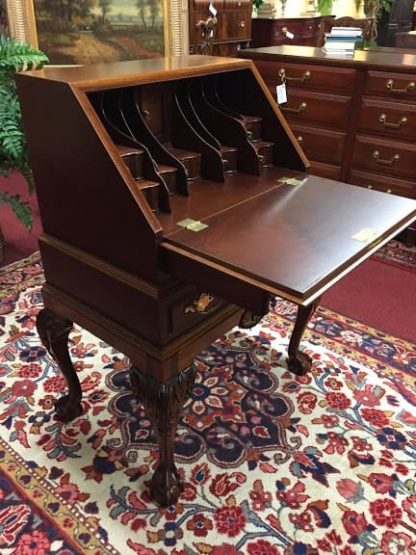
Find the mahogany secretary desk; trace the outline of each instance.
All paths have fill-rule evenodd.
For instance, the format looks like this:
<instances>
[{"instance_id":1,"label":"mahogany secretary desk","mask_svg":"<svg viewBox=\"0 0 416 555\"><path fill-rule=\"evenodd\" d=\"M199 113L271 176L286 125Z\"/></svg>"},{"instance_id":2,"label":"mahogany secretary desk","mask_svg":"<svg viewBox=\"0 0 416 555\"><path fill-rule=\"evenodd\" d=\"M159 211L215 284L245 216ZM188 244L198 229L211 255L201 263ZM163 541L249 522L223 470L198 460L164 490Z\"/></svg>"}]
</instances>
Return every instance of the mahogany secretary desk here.
<instances>
[{"instance_id":1,"label":"mahogany secretary desk","mask_svg":"<svg viewBox=\"0 0 416 555\"><path fill-rule=\"evenodd\" d=\"M16 76L44 231L40 245L46 280L43 290L45 309L38 314L37 324L39 335L65 376L69 392L55 404L58 417L67 422L81 414L81 386L69 356L67 341L74 321L129 356L131 363L131 385L157 430L160 460L151 482L151 495L162 506L175 502L183 488L174 463L173 443L183 404L190 393L196 372L192 362L199 351L236 324L250 328L268 311L269 297L279 295L300 306L288 350L288 368L299 374L309 371L312 360L298 349L305 325L325 290L416 218L416 201L308 175L308 163L269 92L251 61L201 56L180 57L69 68L49 68Z\"/></svg>"}]
</instances>

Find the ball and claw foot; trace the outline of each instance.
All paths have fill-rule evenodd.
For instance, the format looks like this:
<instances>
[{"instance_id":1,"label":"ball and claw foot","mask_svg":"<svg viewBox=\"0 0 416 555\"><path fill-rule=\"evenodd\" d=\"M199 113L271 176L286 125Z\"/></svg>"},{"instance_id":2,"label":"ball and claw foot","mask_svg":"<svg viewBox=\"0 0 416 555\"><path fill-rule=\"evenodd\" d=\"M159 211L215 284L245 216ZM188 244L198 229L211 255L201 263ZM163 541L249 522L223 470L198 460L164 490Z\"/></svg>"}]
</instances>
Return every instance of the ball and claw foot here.
<instances>
[{"instance_id":1,"label":"ball and claw foot","mask_svg":"<svg viewBox=\"0 0 416 555\"><path fill-rule=\"evenodd\" d=\"M62 422L67 423L79 416L83 413L82 405L79 401L75 401L71 399L69 395L65 395L59 399L54 402L55 409L57 418Z\"/></svg>"},{"instance_id":2,"label":"ball and claw foot","mask_svg":"<svg viewBox=\"0 0 416 555\"><path fill-rule=\"evenodd\" d=\"M288 369L293 373L297 375L304 375L311 371L312 364L312 360L310 356L300 351L298 351L296 355L288 356Z\"/></svg>"},{"instance_id":3,"label":"ball and claw foot","mask_svg":"<svg viewBox=\"0 0 416 555\"><path fill-rule=\"evenodd\" d=\"M160 506L165 507L176 504L184 488L183 482L181 480L175 465L167 467L159 466L156 470L152 477L150 487L150 494L153 500L155 500Z\"/></svg>"}]
</instances>

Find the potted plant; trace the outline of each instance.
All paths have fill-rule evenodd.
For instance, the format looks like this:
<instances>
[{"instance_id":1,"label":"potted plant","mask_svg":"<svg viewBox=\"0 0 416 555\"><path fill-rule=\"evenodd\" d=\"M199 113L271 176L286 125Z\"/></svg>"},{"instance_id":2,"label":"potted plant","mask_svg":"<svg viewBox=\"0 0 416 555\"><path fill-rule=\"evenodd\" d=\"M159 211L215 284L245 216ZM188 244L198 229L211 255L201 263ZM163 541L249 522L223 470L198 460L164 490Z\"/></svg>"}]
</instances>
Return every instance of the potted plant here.
<instances>
[{"instance_id":1,"label":"potted plant","mask_svg":"<svg viewBox=\"0 0 416 555\"><path fill-rule=\"evenodd\" d=\"M364 12L367 17L372 17L376 18L380 17L382 11L390 12L391 0L364 0L363 8Z\"/></svg>"},{"instance_id":2,"label":"potted plant","mask_svg":"<svg viewBox=\"0 0 416 555\"><path fill-rule=\"evenodd\" d=\"M14 74L19 71L38 68L48 61L47 55L25 43L20 42L10 37L0 36L0 176L7 177L12 171L17 170L25 177L30 193L34 188L33 179L28 159L19 101L17 95ZM8 203L20 222L30 230L32 226L32 217L30 207L21 200L20 196L9 191L0 190L0 204Z\"/></svg>"}]
</instances>

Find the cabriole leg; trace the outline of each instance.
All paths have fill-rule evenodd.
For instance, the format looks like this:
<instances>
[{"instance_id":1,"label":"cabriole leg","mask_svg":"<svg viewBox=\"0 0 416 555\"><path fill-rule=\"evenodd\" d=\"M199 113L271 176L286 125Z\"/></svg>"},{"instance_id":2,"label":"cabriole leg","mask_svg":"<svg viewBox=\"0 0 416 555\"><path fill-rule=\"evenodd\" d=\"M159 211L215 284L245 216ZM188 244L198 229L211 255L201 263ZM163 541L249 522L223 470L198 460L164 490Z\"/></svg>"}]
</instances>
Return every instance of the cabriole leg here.
<instances>
[{"instance_id":1,"label":"cabriole leg","mask_svg":"<svg viewBox=\"0 0 416 555\"><path fill-rule=\"evenodd\" d=\"M192 365L171 378L167 383L160 382L148 374L142 372L133 365L130 369L130 374L132 391L143 404L146 414L151 421L156 431L159 449L159 464L151 479L150 493L153 499L162 506L166 506L176 503L183 489L183 486L174 462L173 446L178 423L180 419L183 405L191 393L196 374L196 368Z\"/></svg>"},{"instance_id":2,"label":"cabriole leg","mask_svg":"<svg viewBox=\"0 0 416 555\"><path fill-rule=\"evenodd\" d=\"M288 367L291 372L298 375L303 375L310 371L312 364L311 358L306 354L299 350L299 345L308 322L319 304L319 298L307 306L298 305L298 312L290 341L288 351Z\"/></svg>"},{"instance_id":3,"label":"cabriole leg","mask_svg":"<svg viewBox=\"0 0 416 555\"><path fill-rule=\"evenodd\" d=\"M72 321L62 318L48 309L42 309L37 316L37 330L43 344L58 365L66 381L68 389L68 394L55 401L55 407L56 413L59 419L64 422L68 422L82 414L82 410L81 399L82 395L80 383L69 355L68 346L68 337L73 325Z\"/></svg>"}]
</instances>

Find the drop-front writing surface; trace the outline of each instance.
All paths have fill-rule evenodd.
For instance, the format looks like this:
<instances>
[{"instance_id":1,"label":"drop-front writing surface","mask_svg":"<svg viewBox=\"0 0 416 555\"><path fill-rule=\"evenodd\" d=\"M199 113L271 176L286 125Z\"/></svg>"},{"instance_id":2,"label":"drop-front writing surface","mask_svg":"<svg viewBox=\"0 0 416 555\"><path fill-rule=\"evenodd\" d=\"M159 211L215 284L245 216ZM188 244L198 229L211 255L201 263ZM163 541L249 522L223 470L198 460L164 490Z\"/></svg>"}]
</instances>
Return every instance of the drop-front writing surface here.
<instances>
[{"instance_id":1,"label":"drop-front writing surface","mask_svg":"<svg viewBox=\"0 0 416 555\"><path fill-rule=\"evenodd\" d=\"M308 162L251 61L191 56L62 69L53 68L17 75L18 86L44 231L40 245L46 280L43 292L45 307L37 319L38 333L64 375L70 392L55 403L58 417L67 422L82 413L80 382L69 358L67 340L74 321L125 353L131 359L131 385L157 430L161 461L151 480L151 493L158 502L166 505L177 500L182 487L173 459L173 441L182 406L190 392L195 375L193 360L200 350L236 324L250 328L267 312L270 296L278 294L299 304L298 316L288 349L288 367L297 374L310 370L311 359L299 350L302 333L323 291L416 217L416 202L307 175ZM353 238L364 229L364 239Z\"/></svg>"}]
</instances>

